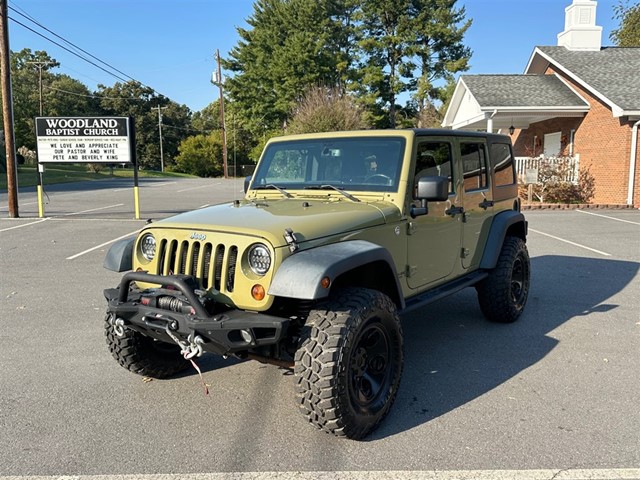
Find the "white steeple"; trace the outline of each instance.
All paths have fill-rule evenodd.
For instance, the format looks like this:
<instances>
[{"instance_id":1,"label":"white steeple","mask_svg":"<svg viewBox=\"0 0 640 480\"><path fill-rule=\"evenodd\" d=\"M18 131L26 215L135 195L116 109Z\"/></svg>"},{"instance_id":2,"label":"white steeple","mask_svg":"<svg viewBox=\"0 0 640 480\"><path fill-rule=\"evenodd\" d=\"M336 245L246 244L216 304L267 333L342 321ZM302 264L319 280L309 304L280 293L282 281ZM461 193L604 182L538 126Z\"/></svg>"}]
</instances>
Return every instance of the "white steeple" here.
<instances>
[{"instance_id":1,"label":"white steeple","mask_svg":"<svg viewBox=\"0 0 640 480\"><path fill-rule=\"evenodd\" d=\"M558 46L563 46L570 50L576 50L597 51L601 49L602 33L602 27L595 24L596 20L596 12L597 2L593 0L573 0L572 4L565 8L565 30L558 35Z\"/></svg>"}]
</instances>

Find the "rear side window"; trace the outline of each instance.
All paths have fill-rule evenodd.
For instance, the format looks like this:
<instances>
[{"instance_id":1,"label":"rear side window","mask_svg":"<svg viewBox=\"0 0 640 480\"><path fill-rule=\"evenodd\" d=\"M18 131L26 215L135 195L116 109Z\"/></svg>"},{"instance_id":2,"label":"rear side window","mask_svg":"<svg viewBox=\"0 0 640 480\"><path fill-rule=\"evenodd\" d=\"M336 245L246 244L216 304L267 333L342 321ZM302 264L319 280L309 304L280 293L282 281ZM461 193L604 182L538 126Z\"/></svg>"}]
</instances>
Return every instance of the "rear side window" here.
<instances>
[{"instance_id":1,"label":"rear side window","mask_svg":"<svg viewBox=\"0 0 640 480\"><path fill-rule=\"evenodd\" d=\"M460 145L463 168L464 181L465 191L479 190L487 188L487 158L484 143L479 143L465 142Z\"/></svg>"},{"instance_id":2,"label":"rear side window","mask_svg":"<svg viewBox=\"0 0 640 480\"><path fill-rule=\"evenodd\" d=\"M493 143L490 148L491 158L491 164L494 174L495 187L511 185L516 184L516 175L515 168L510 146L508 144L500 143Z\"/></svg>"}]
</instances>

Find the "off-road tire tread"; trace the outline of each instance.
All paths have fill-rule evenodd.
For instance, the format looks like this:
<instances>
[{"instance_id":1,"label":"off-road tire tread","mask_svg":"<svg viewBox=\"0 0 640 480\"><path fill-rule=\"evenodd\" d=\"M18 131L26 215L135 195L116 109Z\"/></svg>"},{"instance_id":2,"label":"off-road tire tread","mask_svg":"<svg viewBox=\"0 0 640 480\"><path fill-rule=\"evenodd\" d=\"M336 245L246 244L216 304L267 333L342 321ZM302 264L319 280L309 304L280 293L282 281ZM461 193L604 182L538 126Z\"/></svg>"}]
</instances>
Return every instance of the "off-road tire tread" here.
<instances>
[{"instance_id":1,"label":"off-road tire tread","mask_svg":"<svg viewBox=\"0 0 640 480\"><path fill-rule=\"evenodd\" d=\"M511 300L510 291L511 287L510 283L514 261L518 255L522 254L527 264L527 272L530 272L529 257L525 242L520 237L506 236L496 266L489 274L490 275L476 286L479 304L482 312L489 321L500 323L513 323L518 319L524 308L517 309ZM528 295L529 283L529 273L527 273L526 286Z\"/></svg>"},{"instance_id":2,"label":"off-road tire tread","mask_svg":"<svg viewBox=\"0 0 640 480\"><path fill-rule=\"evenodd\" d=\"M181 356L177 345L175 354L168 352L161 355L151 350L150 344L152 340L133 330L125 328L123 337L116 335L108 320L109 314L105 319L105 330L106 342L112 355L121 366L139 375L159 379L171 377L187 368L189 363Z\"/></svg>"},{"instance_id":3,"label":"off-road tire tread","mask_svg":"<svg viewBox=\"0 0 640 480\"><path fill-rule=\"evenodd\" d=\"M362 438L375 429L389 410L396 396L403 368L402 339L402 329L395 305L389 297L377 291L361 288L348 288L337 292L328 300L320 304L310 312L306 322L307 327L300 341L300 346L296 352L294 368L296 399L302 414L316 427L335 436L356 439ZM362 316L377 308L381 309L391 314L399 335L400 353L399 361L400 365L396 383L393 388L389 400L374 424L365 429L355 426L347 420L347 408L341 401L347 393L343 386L339 385L337 378L346 365L339 363L345 347L357 333L357 324Z\"/></svg>"}]
</instances>

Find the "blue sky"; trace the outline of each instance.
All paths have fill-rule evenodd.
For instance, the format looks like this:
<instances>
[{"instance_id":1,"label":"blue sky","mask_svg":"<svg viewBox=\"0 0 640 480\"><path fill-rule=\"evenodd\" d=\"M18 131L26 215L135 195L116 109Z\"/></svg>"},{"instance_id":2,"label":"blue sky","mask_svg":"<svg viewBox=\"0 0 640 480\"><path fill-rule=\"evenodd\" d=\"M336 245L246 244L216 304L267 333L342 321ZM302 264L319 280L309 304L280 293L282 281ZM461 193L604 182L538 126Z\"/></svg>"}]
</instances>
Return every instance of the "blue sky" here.
<instances>
[{"instance_id":1,"label":"blue sky","mask_svg":"<svg viewBox=\"0 0 640 480\"><path fill-rule=\"evenodd\" d=\"M216 48L223 57L239 40L236 28L246 26L245 21L253 12L251 0L9 0L9 7L27 14L45 27L127 74L177 102L186 105L194 111L200 110L217 98L218 90L210 84L211 73L214 69ZM473 50L470 73L522 73L535 45L556 45L557 35L564 27L564 9L572 0L458 0L458 5L466 8L467 17L474 21L465 38L465 44ZM111 86L118 80L10 20L9 29L11 50L18 51L22 49L45 50L62 65L55 72L65 73L81 81L93 91L99 83ZM603 45L610 45L609 33L619 25L612 17L617 0L599 0L597 10L597 24L603 27ZM42 31L15 11L9 9L9 17Z\"/></svg>"}]
</instances>

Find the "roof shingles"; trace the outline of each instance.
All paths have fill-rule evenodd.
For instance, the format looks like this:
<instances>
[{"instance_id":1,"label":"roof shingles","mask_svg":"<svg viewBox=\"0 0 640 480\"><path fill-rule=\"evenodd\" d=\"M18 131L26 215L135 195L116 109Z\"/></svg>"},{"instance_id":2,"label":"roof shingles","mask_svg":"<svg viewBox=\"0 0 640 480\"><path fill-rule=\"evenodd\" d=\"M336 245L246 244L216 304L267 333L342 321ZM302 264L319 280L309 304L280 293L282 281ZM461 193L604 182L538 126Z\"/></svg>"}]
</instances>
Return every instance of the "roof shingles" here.
<instances>
[{"instance_id":1,"label":"roof shingles","mask_svg":"<svg viewBox=\"0 0 640 480\"><path fill-rule=\"evenodd\" d=\"M605 47L598 51L573 51L562 47L544 46L537 48L562 68L582 80L586 85L594 89L624 110L636 111L640 110L640 48Z\"/></svg>"},{"instance_id":2,"label":"roof shingles","mask_svg":"<svg viewBox=\"0 0 640 480\"><path fill-rule=\"evenodd\" d=\"M533 74L517 75L463 75L462 79L481 107L588 107L587 103L582 99L555 75L541 75Z\"/></svg>"}]
</instances>

